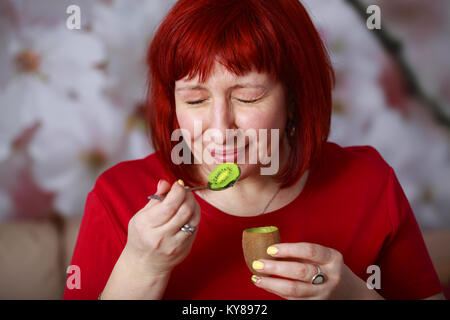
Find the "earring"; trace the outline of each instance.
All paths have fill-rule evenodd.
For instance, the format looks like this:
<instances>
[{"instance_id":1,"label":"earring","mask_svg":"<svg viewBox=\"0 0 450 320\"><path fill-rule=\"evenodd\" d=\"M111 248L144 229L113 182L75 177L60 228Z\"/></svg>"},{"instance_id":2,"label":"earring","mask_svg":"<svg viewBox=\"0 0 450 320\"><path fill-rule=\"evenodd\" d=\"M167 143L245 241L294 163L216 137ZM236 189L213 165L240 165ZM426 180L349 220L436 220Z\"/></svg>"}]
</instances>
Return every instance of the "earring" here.
<instances>
[{"instance_id":1,"label":"earring","mask_svg":"<svg viewBox=\"0 0 450 320\"><path fill-rule=\"evenodd\" d=\"M294 119L294 114L293 110L295 110L295 99L293 95L291 95L288 110L288 116L287 123L286 127L287 133L289 136L289 137L293 137L295 134L295 129L296 131Z\"/></svg>"},{"instance_id":2,"label":"earring","mask_svg":"<svg viewBox=\"0 0 450 320\"><path fill-rule=\"evenodd\" d=\"M292 117L288 117L286 127L286 131L289 136L292 137L295 135L295 125Z\"/></svg>"},{"instance_id":3,"label":"earring","mask_svg":"<svg viewBox=\"0 0 450 320\"><path fill-rule=\"evenodd\" d=\"M295 126L293 126L290 131L289 134L290 137L293 137L295 134Z\"/></svg>"},{"instance_id":4,"label":"earring","mask_svg":"<svg viewBox=\"0 0 450 320\"><path fill-rule=\"evenodd\" d=\"M289 131L289 136L292 137L295 135L295 129L296 129L294 125L293 124Z\"/></svg>"},{"instance_id":5,"label":"earring","mask_svg":"<svg viewBox=\"0 0 450 320\"><path fill-rule=\"evenodd\" d=\"M294 114L291 110L288 110L288 116L286 128L287 132L290 137L293 137L295 134L295 129Z\"/></svg>"}]
</instances>

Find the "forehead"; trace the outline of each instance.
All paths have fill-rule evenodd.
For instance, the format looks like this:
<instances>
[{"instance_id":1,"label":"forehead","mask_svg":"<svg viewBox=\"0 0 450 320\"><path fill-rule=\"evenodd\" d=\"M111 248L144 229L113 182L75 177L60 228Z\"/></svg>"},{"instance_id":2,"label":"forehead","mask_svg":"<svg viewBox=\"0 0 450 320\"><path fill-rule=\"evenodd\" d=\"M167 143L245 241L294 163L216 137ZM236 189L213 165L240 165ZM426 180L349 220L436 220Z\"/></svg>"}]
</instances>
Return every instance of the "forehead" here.
<instances>
[{"instance_id":1,"label":"forehead","mask_svg":"<svg viewBox=\"0 0 450 320\"><path fill-rule=\"evenodd\" d=\"M236 85L248 86L252 84L259 84L270 79L269 73L264 72L260 73L255 70L253 70L243 75L238 75L230 71L224 66L220 63L216 62L209 76L205 81L204 84L208 85L208 83L212 85L216 83L228 83ZM175 82L176 87L200 84L200 77L198 74L190 80L187 76Z\"/></svg>"}]
</instances>

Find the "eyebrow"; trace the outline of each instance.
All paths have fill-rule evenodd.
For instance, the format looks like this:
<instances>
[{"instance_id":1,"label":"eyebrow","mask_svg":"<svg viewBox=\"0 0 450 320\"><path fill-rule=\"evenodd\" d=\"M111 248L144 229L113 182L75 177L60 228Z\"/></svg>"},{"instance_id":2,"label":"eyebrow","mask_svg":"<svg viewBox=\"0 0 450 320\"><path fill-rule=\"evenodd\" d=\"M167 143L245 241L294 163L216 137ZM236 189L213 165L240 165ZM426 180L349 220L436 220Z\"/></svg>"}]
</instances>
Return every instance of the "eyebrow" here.
<instances>
[{"instance_id":1,"label":"eyebrow","mask_svg":"<svg viewBox=\"0 0 450 320\"><path fill-rule=\"evenodd\" d=\"M265 86L261 85L255 85L251 83L241 83L243 84L238 84L234 86L231 87L231 89L244 88L266 88ZM176 89L176 91L189 90L207 90L207 88L201 85L190 85L192 86L187 86L181 87Z\"/></svg>"}]
</instances>

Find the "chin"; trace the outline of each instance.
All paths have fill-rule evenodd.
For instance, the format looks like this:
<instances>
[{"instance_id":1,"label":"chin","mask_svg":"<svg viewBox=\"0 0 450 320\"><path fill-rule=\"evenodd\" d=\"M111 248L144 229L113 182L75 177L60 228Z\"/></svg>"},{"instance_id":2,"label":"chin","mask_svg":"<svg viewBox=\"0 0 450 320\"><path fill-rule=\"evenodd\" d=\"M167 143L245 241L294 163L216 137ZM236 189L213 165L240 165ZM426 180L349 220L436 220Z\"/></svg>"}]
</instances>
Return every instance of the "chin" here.
<instances>
[{"instance_id":1,"label":"chin","mask_svg":"<svg viewBox=\"0 0 450 320\"><path fill-rule=\"evenodd\" d=\"M260 168L258 165L254 164L241 164L237 163L241 171L241 174L239 180L243 180L249 176L258 175L260 174Z\"/></svg>"}]
</instances>

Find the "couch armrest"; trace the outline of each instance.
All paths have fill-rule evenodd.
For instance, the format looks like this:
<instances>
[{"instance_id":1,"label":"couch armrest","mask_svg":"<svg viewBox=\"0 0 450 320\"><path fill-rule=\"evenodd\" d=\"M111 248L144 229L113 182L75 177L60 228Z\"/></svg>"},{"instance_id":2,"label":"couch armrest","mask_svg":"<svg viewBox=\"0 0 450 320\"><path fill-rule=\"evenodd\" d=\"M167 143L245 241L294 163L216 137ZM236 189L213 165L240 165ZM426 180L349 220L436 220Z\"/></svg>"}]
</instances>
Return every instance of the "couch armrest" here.
<instances>
[{"instance_id":1,"label":"couch armrest","mask_svg":"<svg viewBox=\"0 0 450 320\"><path fill-rule=\"evenodd\" d=\"M60 299L63 293L64 287L62 280L64 275L60 266L60 244L58 231L54 224L50 221L33 222L27 221L0 224L0 299Z\"/></svg>"},{"instance_id":2,"label":"couch armrest","mask_svg":"<svg viewBox=\"0 0 450 320\"><path fill-rule=\"evenodd\" d=\"M445 293L447 298L450 298L450 248L449 250L450 242L450 230L444 230L427 230L423 231L423 236L431 258L436 271L444 288Z\"/></svg>"}]
</instances>

